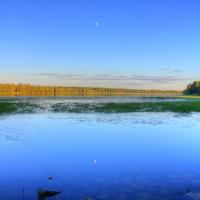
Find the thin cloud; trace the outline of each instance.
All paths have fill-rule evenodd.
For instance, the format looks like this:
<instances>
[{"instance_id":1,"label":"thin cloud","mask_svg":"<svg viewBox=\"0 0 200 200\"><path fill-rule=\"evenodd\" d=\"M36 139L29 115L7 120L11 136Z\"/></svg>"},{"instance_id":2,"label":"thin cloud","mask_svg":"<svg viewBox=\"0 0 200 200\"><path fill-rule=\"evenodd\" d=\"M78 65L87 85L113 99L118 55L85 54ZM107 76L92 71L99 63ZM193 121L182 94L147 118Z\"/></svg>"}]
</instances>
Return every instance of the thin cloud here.
<instances>
[{"instance_id":1,"label":"thin cloud","mask_svg":"<svg viewBox=\"0 0 200 200\"><path fill-rule=\"evenodd\" d=\"M122 74L113 75L105 73L96 74L92 74L66 73L38 73L34 74L0 74L0 83L19 83L39 85L65 86L88 87L104 87L123 88L146 89L167 89L165 90L174 89L181 89L179 90L185 89L186 85L198 79L194 77L185 77L180 75L180 74L164 76L143 75L139 74L126 75Z\"/></svg>"},{"instance_id":2,"label":"thin cloud","mask_svg":"<svg viewBox=\"0 0 200 200\"><path fill-rule=\"evenodd\" d=\"M141 81L159 83L167 83L181 81L185 81L189 79L179 76L158 76L140 75L118 75L100 74L95 74L91 75L87 74L58 74L54 73L56 74L36 74L39 76L43 76L59 80L61 79L64 80L68 80L87 81Z\"/></svg>"},{"instance_id":3,"label":"thin cloud","mask_svg":"<svg viewBox=\"0 0 200 200\"><path fill-rule=\"evenodd\" d=\"M164 73L169 73L180 74L185 72L182 70L170 67L163 67L161 68L160 69L160 70L166 72Z\"/></svg>"}]
</instances>

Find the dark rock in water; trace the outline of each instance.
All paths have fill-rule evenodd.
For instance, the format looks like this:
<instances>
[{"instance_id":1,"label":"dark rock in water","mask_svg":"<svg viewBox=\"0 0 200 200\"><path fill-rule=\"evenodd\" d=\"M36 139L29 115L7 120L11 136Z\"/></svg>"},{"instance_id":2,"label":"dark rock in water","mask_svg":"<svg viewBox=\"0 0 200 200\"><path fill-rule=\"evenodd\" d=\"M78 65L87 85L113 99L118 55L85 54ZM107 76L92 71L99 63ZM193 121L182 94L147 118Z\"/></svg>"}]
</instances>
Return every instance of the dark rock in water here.
<instances>
[{"instance_id":1,"label":"dark rock in water","mask_svg":"<svg viewBox=\"0 0 200 200\"><path fill-rule=\"evenodd\" d=\"M39 190L38 191L38 200L44 200L49 197L55 196L63 192L59 191L45 191L41 189Z\"/></svg>"},{"instance_id":2,"label":"dark rock in water","mask_svg":"<svg viewBox=\"0 0 200 200\"><path fill-rule=\"evenodd\" d=\"M48 177L49 180L53 180L53 177L51 176Z\"/></svg>"},{"instance_id":3,"label":"dark rock in water","mask_svg":"<svg viewBox=\"0 0 200 200\"><path fill-rule=\"evenodd\" d=\"M85 197L85 199L83 200L93 200L89 197Z\"/></svg>"}]
</instances>

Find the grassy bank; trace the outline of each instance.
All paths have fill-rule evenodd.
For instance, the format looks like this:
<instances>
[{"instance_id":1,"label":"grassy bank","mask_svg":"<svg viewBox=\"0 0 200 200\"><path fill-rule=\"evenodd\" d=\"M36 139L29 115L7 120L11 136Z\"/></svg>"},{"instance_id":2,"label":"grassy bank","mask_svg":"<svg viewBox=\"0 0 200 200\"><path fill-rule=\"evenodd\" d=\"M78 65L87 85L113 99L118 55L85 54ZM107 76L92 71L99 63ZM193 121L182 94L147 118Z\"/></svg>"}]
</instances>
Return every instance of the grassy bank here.
<instances>
[{"instance_id":1,"label":"grassy bank","mask_svg":"<svg viewBox=\"0 0 200 200\"><path fill-rule=\"evenodd\" d=\"M172 96L173 98L186 99L200 99L200 96L198 95L179 95L177 96Z\"/></svg>"}]
</instances>

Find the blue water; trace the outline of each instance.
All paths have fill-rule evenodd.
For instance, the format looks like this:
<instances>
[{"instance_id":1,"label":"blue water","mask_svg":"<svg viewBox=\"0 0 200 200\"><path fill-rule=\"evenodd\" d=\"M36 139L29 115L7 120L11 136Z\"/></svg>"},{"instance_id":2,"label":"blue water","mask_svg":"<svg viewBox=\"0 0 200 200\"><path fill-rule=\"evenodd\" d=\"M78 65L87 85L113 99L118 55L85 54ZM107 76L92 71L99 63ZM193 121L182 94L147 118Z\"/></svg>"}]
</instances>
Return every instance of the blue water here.
<instances>
[{"instance_id":1,"label":"blue water","mask_svg":"<svg viewBox=\"0 0 200 200\"><path fill-rule=\"evenodd\" d=\"M54 113L49 112L45 113L21 114L4 115L0 117L0 199L5 200L13 200L22 199L24 187L24 200L37 200L37 190L40 188L48 190L62 190L62 194L50 199L71 200L82 200L86 197L96 200L116 199L117 200L162 200L195 199L186 195L188 189L200 193L200 113L183 114L173 113L117 113L113 114L95 113ZM51 180L47 179L50 176L54 178Z\"/></svg>"}]
</instances>

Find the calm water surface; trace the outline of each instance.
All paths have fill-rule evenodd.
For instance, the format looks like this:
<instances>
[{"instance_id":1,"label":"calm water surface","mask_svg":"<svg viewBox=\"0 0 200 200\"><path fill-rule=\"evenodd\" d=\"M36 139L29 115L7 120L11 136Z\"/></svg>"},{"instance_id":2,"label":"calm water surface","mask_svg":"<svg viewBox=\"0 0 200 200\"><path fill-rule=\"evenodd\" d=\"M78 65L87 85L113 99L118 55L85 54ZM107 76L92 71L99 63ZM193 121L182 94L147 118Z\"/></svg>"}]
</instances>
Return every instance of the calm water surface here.
<instances>
[{"instance_id":1,"label":"calm water surface","mask_svg":"<svg viewBox=\"0 0 200 200\"><path fill-rule=\"evenodd\" d=\"M63 113L40 112L29 114L17 114L1 115L0 121L0 199L5 200L13 200L22 199L22 192L24 186L24 200L37 200L37 190L41 188L49 190L62 190L62 194L56 198L59 200L82 200L86 197L96 200L116 199L117 200L149 200L198 199L198 191L200 194L200 114L196 113L184 114L166 112L164 113L147 113L143 112L137 113ZM189 189L197 193L197 197L192 197L186 194ZM87 99L87 101L102 101L98 99ZM59 100L52 99L47 102L59 101ZM48 180L49 176L53 177L53 180ZM61 99L61 101L70 101ZM132 101L139 101L134 99Z\"/></svg>"}]
</instances>

